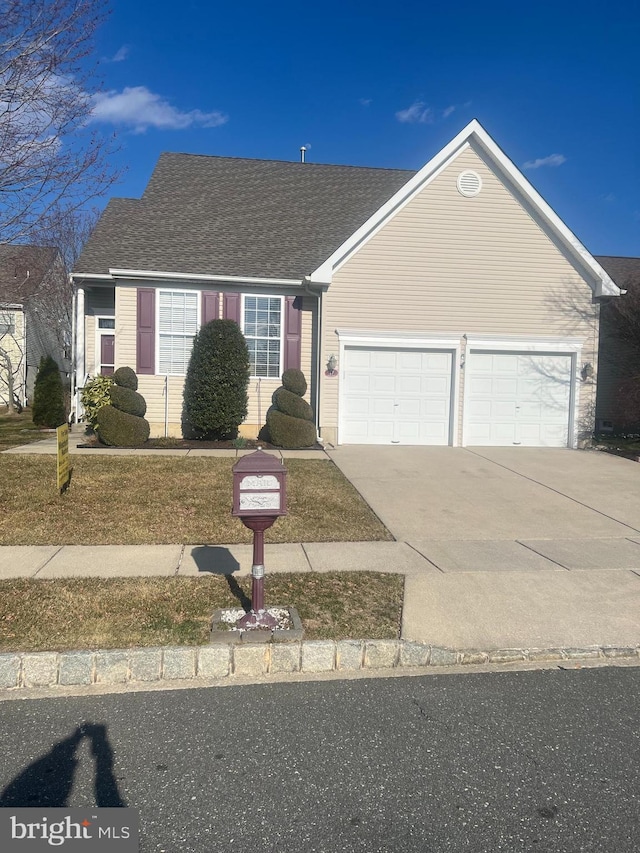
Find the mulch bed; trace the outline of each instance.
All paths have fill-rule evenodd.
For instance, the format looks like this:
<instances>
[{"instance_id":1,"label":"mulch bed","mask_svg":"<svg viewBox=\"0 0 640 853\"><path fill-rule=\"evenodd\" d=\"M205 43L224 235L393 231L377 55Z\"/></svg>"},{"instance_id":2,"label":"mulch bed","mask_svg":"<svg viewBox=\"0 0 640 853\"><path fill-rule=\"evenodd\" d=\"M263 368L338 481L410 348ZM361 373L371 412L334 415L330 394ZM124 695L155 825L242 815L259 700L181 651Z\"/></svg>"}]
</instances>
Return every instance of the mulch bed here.
<instances>
[{"instance_id":1,"label":"mulch bed","mask_svg":"<svg viewBox=\"0 0 640 853\"><path fill-rule=\"evenodd\" d=\"M223 441L205 441L168 438L157 438L148 440L144 445L135 447L127 446L122 446L122 449L139 449L186 450L217 449L242 450L270 449L277 450L283 449L264 441L253 439L248 439L240 445L231 440ZM113 449L100 443L95 436L88 436L84 443L78 445L78 449ZM324 447L317 443L311 447L299 448L288 448L288 449L311 450L324 451Z\"/></svg>"}]
</instances>

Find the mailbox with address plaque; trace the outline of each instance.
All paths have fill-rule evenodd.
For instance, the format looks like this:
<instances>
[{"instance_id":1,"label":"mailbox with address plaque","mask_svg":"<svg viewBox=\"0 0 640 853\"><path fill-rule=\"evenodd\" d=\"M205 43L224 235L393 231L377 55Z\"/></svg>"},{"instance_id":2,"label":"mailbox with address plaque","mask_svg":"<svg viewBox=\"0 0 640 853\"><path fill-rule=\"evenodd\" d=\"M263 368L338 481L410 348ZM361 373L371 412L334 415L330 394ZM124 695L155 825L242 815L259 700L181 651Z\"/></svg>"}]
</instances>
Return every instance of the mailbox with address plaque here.
<instances>
[{"instance_id":1,"label":"mailbox with address plaque","mask_svg":"<svg viewBox=\"0 0 640 853\"><path fill-rule=\"evenodd\" d=\"M253 532L252 597L251 610L238 623L239 628L275 628L276 620L264 609L264 531L272 525L278 516L286 515L286 469L277 458L259 449L253 453L243 457L233 466L233 504L232 515L240 518L243 524Z\"/></svg>"}]
</instances>

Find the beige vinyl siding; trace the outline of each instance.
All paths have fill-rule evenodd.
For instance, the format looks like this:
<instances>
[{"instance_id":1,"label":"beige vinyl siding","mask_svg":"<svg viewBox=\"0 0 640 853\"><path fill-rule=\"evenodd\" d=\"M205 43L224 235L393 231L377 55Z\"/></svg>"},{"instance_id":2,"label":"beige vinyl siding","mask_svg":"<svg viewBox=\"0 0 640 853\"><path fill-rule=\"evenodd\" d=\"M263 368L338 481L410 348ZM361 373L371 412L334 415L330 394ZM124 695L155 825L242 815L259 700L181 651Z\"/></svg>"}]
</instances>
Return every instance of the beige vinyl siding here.
<instances>
[{"instance_id":1,"label":"beige vinyl siding","mask_svg":"<svg viewBox=\"0 0 640 853\"><path fill-rule=\"evenodd\" d=\"M13 309L0 308L0 317L8 319L10 314L14 321L14 329L13 333L0 334L0 347L7 353L12 365L14 392L22 402L25 392L26 368L25 345L25 320L23 311L19 308ZM4 363L0 367L0 405L5 405L8 401L8 389L6 369Z\"/></svg>"},{"instance_id":2,"label":"beige vinyl siding","mask_svg":"<svg viewBox=\"0 0 640 853\"><path fill-rule=\"evenodd\" d=\"M324 299L322 363L340 347L336 329L399 331L425 335L444 333L509 335L525 340L551 336L579 338L584 340L583 361L597 361L597 306L592 303L592 289L528 211L473 148L467 147L337 271ZM323 437L334 442L338 421L338 381L323 380L321 423ZM460 195L455 184L459 173L467 168L479 173L483 184L480 194L470 198ZM581 417L587 419L593 415L594 389L583 385L580 390ZM464 376L460 384L459 407L463 397ZM459 424L461 429L463 412L459 409Z\"/></svg>"},{"instance_id":3,"label":"beige vinyl siding","mask_svg":"<svg viewBox=\"0 0 640 853\"><path fill-rule=\"evenodd\" d=\"M116 288L116 366L127 365L136 368L136 312L137 308L136 287L123 287ZM255 438L264 422L265 414L271 403L271 396L281 382L276 379L262 379L259 383L256 378L251 378L248 387L249 397L248 414L240 430L242 436ZM165 435L165 375L139 375L139 392L144 396L147 403L147 419L150 423L152 436ZM303 300L302 328L301 368L309 380L311 374L313 345L312 336L315 320L315 299L305 296ZM170 375L167 379L168 389L168 435L180 436L184 383L184 377Z\"/></svg>"}]
</instances>

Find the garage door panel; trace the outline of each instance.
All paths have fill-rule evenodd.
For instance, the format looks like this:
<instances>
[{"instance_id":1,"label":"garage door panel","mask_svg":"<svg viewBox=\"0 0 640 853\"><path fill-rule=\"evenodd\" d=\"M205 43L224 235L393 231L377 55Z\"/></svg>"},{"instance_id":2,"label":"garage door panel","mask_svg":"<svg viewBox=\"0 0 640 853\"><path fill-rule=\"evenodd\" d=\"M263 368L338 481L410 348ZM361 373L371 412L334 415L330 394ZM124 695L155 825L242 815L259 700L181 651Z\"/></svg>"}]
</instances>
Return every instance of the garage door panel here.
<instances>
[{"instance_id":1,"label":"garage door panel","mask_svg":"<svg viewBox=\"0 0 640 853\"><path fill-rule=\"evenodd\" d=\"M546 446L567 446L571 403L572 357L564 354L495 353L471 351L467 363L467 383L465 440L467 444Z\"/></svg>"},{"instance_id":2,"label":"garage door panel","mask_svg":"<svg viewBox=\"0 0 640 853\"><path fill-rule=\"evenodd\" d=\"M449 440L451 411L452 353L445 351L364 349L348 347L344 350L341 404L341 443L366 443L447 444Z\"/></svg>"}]
</instances>

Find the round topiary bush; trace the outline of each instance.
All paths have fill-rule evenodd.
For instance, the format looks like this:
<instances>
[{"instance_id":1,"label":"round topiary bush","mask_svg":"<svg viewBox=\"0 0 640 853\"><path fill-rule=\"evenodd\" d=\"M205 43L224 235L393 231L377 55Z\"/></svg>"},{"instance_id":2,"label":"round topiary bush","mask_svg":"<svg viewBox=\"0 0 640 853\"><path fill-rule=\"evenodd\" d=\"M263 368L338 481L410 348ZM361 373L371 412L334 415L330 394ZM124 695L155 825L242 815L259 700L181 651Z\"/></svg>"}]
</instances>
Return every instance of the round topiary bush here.
<instances>
[{"instance_id":1,"label":"round topiary bush","mask_svg":"<svg viewBox=\"0 0 640 853\"><path fill-rule=\"evenodd\" d=\"M150 430L149 423L143 418L117 410L113 405L102 406L98 413L96 430L101 442L109 446L120 447L134 447L143 445L149 437Z\"/></svg>"},{"instance_id":2,"label":"round topiary bush","mask_svg":"<svg viewBox=\"0 0 640 853\"><path fill-rule=\"evenodd\" d=\"M312 407L302 397L308 387L303 373L295 368L284 371L282 378L283 385L272 394L272 405L266 413L266 425L261 430L258 437L282 448L301 448L313 446L316 441L316 431Z\"/></svg>"},{"instance_id":3,"label":"round topiary bush","mask_svg":"<svg viewBox=\"0 0 640 853\"><path fill-rule=\"evenodd\" d=\"M43 356L40 361L39 368L35 379L32 412L32 420L36 425L49 428L56 428L66 423L66 415L64 401L64 391L58 363L50 356Z\"/></svg>"},{"instance_id":4,"label":"round topiary bush","mask_svg":"<svg viewBox=\"0 0 640 853\"><path fill-rule=\"evenodd\" d=\"M292 417L281 412L272 406L267 413L267 425L271 443L281 448L297 448L314 446L316 439L316 431L314 422Z\"/></svg>"},{"instance_id":5,"label":"round topiary bush","mask_svg":"<svg viewBox=\"0 0 640 853\"><path fill-rule=\"evenodd\" d=\"M113 379L116 384L121 387L130 389L137 392L138 386L138 379L136 374L133 369L127 366L123 366L118 368L113 375Z\"/></svg>"},{"instance_id":6,"label":"round topiary bush","mask_svg":"<svg viewBox=\"0 0 640 853\"><path fill-rule=\"evenodd\" d=\"M283 387L279 387L272 396L272 402L276 409L283 413L292 417L310 421L314 421L314 416L312 408L305 400Z\"/></svg>"},{"instance_id":7,"label":"round topiary bush","mask_svg":"<svg viewBox=\"0 0 640 853\"><path fill-rule=\"evenodd\" d=\"M129 387L122 387L114 383L109 389L109 395L111 403L115 408L125 413L137 416L143 418L146 413L147 406L144 397Z\"/></svg>"},{"instance_id":8,"label":"round topiary bush","mask_svg":"<svg viewBox=\"0 0 640 853\"><path fill-rule=\"evenodd\" d=\"M130 367L118 368L113 377L116 382L107 389L110 403L99 408L96 414L95 430L101 442L110 446L139 446L145 443L149 437L150 431L149 423L143 418L146 411L146 402L143 396L136 392L132 386L138 387L137 375ZM122 380L126 385L119 385Z\"/></svg>"},{"instance_id":9,"label":"round topiary bush","mask_svg":"<svg viewBox=\"0 0 640 853\"><path fill-rule=\"evenodd\" d=\"M195 338L185 381L182 420L184 437L206 440L224 440L237 438L239 425L246 419L248 405L248 395L247 391L250 375L249 355L246 341L237 324L231 320L214 320L201 327Z\"/></svg>"},{"instance_id":10,"label":"round topiary bush","mask_svg":"<svg viewBox=\"0 0 640 853\"><path fill-rule=\"evenodd\" d=\"M283 387L292 393L300 397L303 397L307 390L307 384L306 379L302 371L298 369L291 368L284 371L281 378Z\"/></svg>"}]
</instances>

